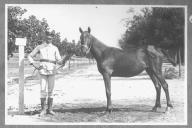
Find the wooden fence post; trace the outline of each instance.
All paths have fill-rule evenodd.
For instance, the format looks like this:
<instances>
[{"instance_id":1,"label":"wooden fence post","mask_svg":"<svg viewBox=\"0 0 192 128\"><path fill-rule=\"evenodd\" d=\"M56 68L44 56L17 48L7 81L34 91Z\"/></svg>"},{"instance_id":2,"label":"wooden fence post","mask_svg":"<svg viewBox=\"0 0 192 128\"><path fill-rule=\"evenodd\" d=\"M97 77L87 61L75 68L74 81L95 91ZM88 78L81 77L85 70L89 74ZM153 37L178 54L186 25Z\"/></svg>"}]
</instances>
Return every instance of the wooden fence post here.
<instances>
[{"instance_id":1,"label":"wooden fence post","mask_svg":"<svg viewBox=\"0 0 192 128\"><path fill-rule=\"evenodd\" d=\"M16 45L20 46L19 47L19 114L24 114L24 47L26 44L26 38L16 38Z\"/></svg>"}]
</instances>

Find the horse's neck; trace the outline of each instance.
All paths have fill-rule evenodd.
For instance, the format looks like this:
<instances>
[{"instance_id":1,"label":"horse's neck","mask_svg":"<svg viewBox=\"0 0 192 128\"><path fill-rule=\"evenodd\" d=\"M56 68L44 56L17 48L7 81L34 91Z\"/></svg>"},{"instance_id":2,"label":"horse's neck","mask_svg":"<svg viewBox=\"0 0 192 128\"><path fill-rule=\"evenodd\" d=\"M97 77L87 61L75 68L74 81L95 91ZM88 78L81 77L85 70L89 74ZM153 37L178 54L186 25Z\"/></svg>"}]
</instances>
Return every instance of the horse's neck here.
<instances>
[{"instance_id":1,"label":"horse's neck","mask_svg":"<svg viewBox=\"0 0 192 128\"><path fill-rule=\"evenodd\" d=\"M91 52L97 61L99 61L100 57L101 59L102 54L104 51L108 46L107 46L101 42L93 36L92 37L92 43Z\"/></svg>"}]
</instances>

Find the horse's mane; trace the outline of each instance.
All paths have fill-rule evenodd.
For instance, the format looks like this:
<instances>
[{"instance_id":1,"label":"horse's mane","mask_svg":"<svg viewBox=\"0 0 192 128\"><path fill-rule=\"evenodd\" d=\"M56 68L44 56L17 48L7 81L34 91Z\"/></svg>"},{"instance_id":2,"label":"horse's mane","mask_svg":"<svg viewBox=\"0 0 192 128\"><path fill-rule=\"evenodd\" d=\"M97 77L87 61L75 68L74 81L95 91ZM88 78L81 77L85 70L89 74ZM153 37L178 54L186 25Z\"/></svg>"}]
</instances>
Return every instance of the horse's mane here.
<instances>
[{"instance_id":1,"label":"horse's mane","mask_svg":"<svg viewBox=\"0 0 192 128\"><path fill-rule=\"evenodd\" d=\"M106 47L110 47L108 46L102 42L92 35L91 35L94 41L98 44L99 44L99 46L103 49L108 48Z\"/></svg>"},{"instance_id":2,"label":"horse's mane","mask_svg":"<svg viewBox=\"0 0 192 128\"><path fill-rule=\"evenodd\" d=\"M125 49L132 49L145 48L147 46L143 45L139 45L127 44L125 47Z\"/></svg>"}]
</instances>

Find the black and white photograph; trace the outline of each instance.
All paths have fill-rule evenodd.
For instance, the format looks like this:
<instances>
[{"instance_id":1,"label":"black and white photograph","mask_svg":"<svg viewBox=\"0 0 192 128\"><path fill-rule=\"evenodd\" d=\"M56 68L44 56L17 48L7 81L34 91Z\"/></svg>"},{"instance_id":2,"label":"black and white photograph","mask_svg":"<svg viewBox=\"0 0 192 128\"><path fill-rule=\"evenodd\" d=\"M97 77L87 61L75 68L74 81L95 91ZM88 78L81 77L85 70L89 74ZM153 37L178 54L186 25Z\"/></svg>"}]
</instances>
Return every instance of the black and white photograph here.
<instances>
[{"instance_id":1,"label":"black and white photograph","mask_svg":"<svg viewBox=\"0 0 192 128\"><path fill-rule=\"evenodd\" d=\"M187 93L188 95L187 73L188 69L187 64L187 37L187 5L118 5L96 4L5 4L5 125L183 125L187 125L188 116L187 107L188 102Z\"/></svg>"}]
</instances>

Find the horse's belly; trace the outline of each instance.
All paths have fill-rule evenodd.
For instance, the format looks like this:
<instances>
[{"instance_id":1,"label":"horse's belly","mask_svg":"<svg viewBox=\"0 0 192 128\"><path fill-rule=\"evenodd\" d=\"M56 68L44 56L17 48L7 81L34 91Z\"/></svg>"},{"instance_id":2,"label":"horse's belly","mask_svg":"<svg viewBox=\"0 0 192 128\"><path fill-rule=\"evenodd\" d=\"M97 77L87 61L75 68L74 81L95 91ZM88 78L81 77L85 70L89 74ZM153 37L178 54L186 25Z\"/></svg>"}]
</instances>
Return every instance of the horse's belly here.
<instances>
[{"instance_id":1,"label":"horse's belly","mask_svg":"<svg viewBox=\"0 0 192 128\"><path fill-rule=\"evenodd\" d=\"M137 75L141 73L144 69L142 66L130 67L132 68L128 67L124 66L126 67L118 67L113 70L112 76L127 77L132 77Z\"/></svg>"}]
</instances>

